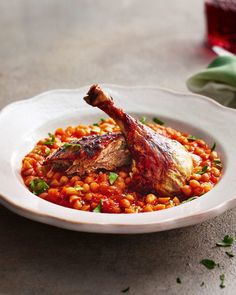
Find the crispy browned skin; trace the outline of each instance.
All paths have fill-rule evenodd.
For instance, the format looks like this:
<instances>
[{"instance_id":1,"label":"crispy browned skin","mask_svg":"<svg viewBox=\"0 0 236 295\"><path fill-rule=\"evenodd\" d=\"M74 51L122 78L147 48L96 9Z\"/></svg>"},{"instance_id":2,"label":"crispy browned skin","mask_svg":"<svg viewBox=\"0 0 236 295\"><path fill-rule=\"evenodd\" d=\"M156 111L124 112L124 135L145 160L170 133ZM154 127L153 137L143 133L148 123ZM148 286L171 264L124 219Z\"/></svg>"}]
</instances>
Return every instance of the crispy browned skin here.
<instances>
[{"instance_id":1,"label":"crispy browned skin","mask_svg":"<svg viewBox=\"0 0 236 295\"><path fill-rule=\"evenodd\" d=\"M104 169L110 171L114 170L119 167L130 164L131 160L130 154L124 137L120 132L112 132L102 135L95 135L83 137L82 139L73 141L60 148L51 156L46 160L45 165L51 165L55 169L61 170L65 170L68 175L77 174L81 176L87 173L95 171L99 169Z\"/></svg>"},{"instance_id":2,"label":"crispy browned skin","mask_svg":"<svg viewBox=\"0 0 236 295\"><path fill-rule=\"evenodd\" d=\"M90 105L98 107L114 119L121 129L127 141L128 147L135 164L136 171L133 175L133 179L132 183L136 190L143 192L151 192L151 191L167 196L181 193L180 192L182 187L190 176L193 166L191 156L182 145L178 142L165 137L157 133L147 126L136 120L121 109L117 108L114 104L113 99L97 85L93 85L84 99Z\"/></svg>"}]
</instances>

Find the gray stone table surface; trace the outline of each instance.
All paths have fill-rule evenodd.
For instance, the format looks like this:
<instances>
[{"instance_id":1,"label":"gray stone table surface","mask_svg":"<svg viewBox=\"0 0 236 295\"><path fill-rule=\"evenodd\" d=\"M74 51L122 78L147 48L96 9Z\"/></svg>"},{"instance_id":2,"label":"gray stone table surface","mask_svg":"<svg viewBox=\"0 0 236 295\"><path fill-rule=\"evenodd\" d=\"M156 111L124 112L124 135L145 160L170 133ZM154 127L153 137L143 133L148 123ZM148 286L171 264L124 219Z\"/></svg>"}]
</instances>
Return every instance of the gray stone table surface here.
<instances>
[{"instance_id":1,"label":"gray stone table surface","mask_svg":"<svg viewBox=\"0 0 236 295\"><path fill-rule=\"evenodd\" d=\"M158 85L182 91L187 91L185 84L187 77L207 65L214 55L203 46L204 34L204 22L203 1L195 0L138 1L131 0L109 1L39 0L0 0L0 108L13 101L31 97L43 91L58 88L75 88L97 82L102 82L127 85ZM215 243L227 233L235 236L236 210L231 210L214 219L196 226L165 232L141 235L105 235L74 232L56 228L22 218L0 206L0 294L99 294L103 295L122 294L123 289L130 287L126 294L149 295L160 294L236 294L236 258L228 258L223 248L214 248ZM198 263L202 258L211 258L220 263L220 269L208 270ZM221 290L219 276L225 273L226 287ZM181 277L182 284L176 284L176 277ZM232 250L236 253L234 245Z\"/></svg>"}]
</instances>

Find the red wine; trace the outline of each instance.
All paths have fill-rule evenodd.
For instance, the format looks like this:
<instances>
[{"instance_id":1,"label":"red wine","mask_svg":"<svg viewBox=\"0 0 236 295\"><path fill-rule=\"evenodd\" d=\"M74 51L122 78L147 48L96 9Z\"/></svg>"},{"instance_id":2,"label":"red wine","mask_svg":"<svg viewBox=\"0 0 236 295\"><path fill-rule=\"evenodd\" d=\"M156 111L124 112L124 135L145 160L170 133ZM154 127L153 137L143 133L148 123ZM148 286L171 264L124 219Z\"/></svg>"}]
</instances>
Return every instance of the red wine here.
<instances>
[{"instance_id":1,"label":"red wine","mask_svg":"<svg viewBox=\"0 0 236 295\"><path fill-rule=\"evenodd\" d=\"M236 0L223 0L225 1L219 0L213 1L206 1L205 5L205 9L207 24L207 37L209 45L217 45L222 47L232 52L236 53Z\"/></svg>"}]
</instances>

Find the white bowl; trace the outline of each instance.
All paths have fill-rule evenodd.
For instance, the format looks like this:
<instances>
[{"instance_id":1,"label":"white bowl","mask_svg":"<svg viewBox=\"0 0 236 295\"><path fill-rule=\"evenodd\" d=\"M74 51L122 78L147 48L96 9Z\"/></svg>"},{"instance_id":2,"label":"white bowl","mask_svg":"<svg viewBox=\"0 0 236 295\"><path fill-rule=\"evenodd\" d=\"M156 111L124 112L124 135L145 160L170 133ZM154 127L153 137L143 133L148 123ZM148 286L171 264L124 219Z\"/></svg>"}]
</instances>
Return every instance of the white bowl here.
<instances>
[{"instance_id":1,"label":"white bowl","mask_svg":"<svg viewBox=\"0 0 236 295\"><path fill-rule=\"evenodd\" d=\"M21 160L33 147L37 141L59 127L97 122L99 118L104 117L104 113L86 104L82 98L88 90L89 86L74 90L57 90L44 93L33 98L11 104L4 108L0 114L0 151L0 174L1 184L0 191L2 204L17 213L28 218L49 224L73 230L106 233L140 233L160 231L192 225L213 217L220 214L226 210L235 206L236 202L236 159L235 155L236 141L236 111L222 106L210 99L198 95L177 93L172 91L151 87L126 87L111 85L102 85L113 97L117 105L129 113L137 117L145 116L150 119L155 116L162 119L167 125L189 133L203 139L210 145L216 142L216 149L222 159L224 166L222 180L209 192L195 200L176 207L157 212L134 214L112 214L85 212L59 206L39 198L31 193L24 185L20 175Z\"/></svg>"}]
</instances>

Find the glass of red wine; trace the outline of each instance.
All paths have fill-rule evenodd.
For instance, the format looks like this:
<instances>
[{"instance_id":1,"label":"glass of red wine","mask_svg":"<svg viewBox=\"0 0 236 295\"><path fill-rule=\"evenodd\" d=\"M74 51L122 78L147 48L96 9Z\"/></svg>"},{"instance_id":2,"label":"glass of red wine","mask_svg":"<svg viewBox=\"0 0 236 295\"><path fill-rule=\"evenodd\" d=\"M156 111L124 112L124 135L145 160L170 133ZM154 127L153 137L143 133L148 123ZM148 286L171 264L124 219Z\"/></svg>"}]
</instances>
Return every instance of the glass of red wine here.
<instances>
[{"instance_id":1,"label":"glass of red wine","mask_svg":"<svg viewBox=\"0 0 236 295\"><path fill-rule=\"evenodd\" d=\"M236 0L205 0L205 10L207 30L207 41L210 46L216 45L224 48L236 54Z\"/></svg>"}]
</instances>

